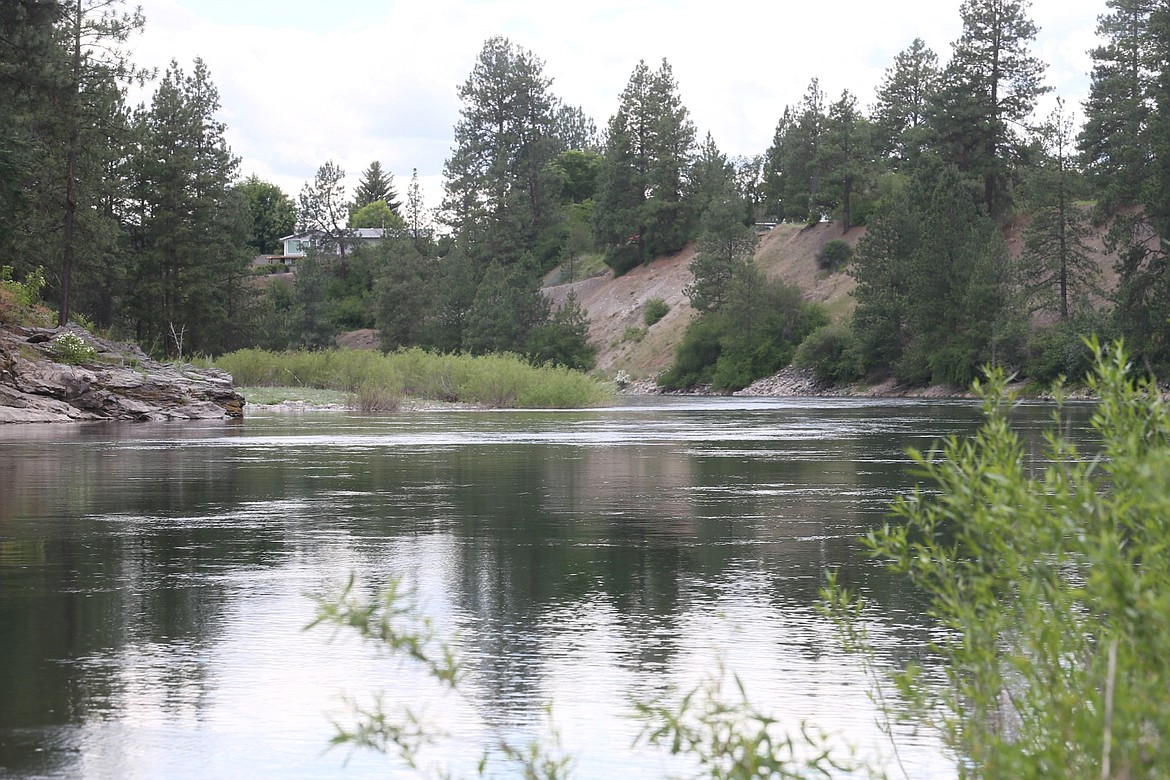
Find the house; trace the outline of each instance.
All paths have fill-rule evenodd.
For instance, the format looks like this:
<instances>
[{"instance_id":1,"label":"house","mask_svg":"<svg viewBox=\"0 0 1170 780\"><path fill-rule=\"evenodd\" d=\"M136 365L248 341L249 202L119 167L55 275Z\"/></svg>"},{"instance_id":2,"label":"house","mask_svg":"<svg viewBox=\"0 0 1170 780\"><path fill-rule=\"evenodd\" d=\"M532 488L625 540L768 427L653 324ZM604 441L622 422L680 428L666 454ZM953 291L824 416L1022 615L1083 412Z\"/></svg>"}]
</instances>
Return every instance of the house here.
<instances>
[{"instance_id":1,"label":"house","mask_svg":"<svg viewBox=\"0 0 1170 780\"><path fill-rule=\"evenodd\" d=\"M350 248L363 243L381 240L388 231L384 228L357 228L355 229L346 229L340 237L330 236L323 231L317 230L312 230L287 236L280 239L283 244L284 250L282 257L289 258L303 257L311 246L323 251L327 245L331 245L334 253L340 254L340 244L343 243Z\"/></svg>"}]
</instances>

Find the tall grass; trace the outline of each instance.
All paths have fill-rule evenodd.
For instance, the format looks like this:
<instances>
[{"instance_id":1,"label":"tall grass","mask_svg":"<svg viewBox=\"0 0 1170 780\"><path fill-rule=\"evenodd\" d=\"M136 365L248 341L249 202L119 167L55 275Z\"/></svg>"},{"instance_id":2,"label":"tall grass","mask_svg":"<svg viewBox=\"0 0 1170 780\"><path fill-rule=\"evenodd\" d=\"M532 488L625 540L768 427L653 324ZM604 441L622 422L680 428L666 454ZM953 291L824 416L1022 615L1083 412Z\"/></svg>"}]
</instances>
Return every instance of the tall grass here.
<instances>
[{"instance_id":1,"label":"tall grass","mask_svg":"<svg viewBox=\"0 0 1170 780\"><path fill-rule=\"evenodd\" d=\"M610 390L598 381L580 372L554 367L535 367L516 355L494 355L482 356L434 354L415 348L384 355L368 350L338 350L278 353L255 349L242 350L224 355L217 360L217 366L232 374L237 384L252 386L292 386L336 390L356 396L377 394L385 398L408 397L509 408L575 408L601 405L610 399Z\"/></svg>"}]
</instances>

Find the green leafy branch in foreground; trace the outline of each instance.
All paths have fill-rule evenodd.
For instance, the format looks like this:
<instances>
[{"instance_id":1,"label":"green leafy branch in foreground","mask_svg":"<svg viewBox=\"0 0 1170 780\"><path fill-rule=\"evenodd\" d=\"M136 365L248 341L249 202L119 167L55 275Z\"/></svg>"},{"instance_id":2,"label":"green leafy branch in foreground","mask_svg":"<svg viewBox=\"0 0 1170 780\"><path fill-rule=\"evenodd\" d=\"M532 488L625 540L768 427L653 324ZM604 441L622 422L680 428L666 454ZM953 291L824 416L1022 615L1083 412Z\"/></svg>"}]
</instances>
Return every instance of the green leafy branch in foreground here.
<instances>
[{"instance_id":1,"label":"green leafy branch in foreground","mask_svg":"<svg viewBox=\"0 0 1170 780\"><path fill-rule=\"evenodd\" d=\"M962 778L1157 778L1170 771L1170 505L1170 415L1153 381L1131 379L1126 352L1119 343L1108 351L1090 341L1097 365L1089 384L1100 399L1091 425L1100 442L1100 452L1086 456L1067 436L1060 402L1040 456L1032 456L1009 420L1012 403L1002 371L989 371L980 391L986 420L976 437L949 439L931 453L911 452L921 485L893 504L893 519L864 539L870 553L906 575L931 598L931 613L944 631L932 648L942 656L948 685L940 686L913 665L896 677L898 688L923 723L937 724L947 745L957 754ZM826 595L846 626L859 615L860 604L839 589Z\"/></svg>"},{"instance_id":2,"label":"green leafy branch in foreground","mask_svg":"<svg viewBox=\"0 0 1170 780\"><path fill-rule=\"evenodd\" d=\"M315 598L318 613L307 629L324 624L355 630L361 638L376 642L379 647L419 665L440 689L461 695L460 685L464 680L463 667L452 644L439 638L430 619L422 616L412 594L404 589L400 580L394 579L375 599L363 600L354 593L356 583L352 577L340 593L333 597L321 596ZM420 751L447 735L435 727L417 711L407 707L399 713L387 712L382 695L376 695L371 705L362 705L352 698L345 699L356 722L351 728L335 723L336 733L330 743L372 750L386 754L393 752L411 769L443 778L451 777L445 768L429 769L420 762ZM568 776L573 759L561 754L556 732L552 731L551 746L534 741L517 747L501 733L498 727L487 725L493 745L486 748L478 766L479 777L485 777L493 756L489 749L494 746L499 756L519 767L525 780L557 780Z\"/></svg>"},{"instance_id":3,"label":"green leafy branch in foreground","mask_svg":"<svg viewBox=\"0 0 1170 780\"><path fill-rule=\"evenodd\" d=\"M654 746L668 746L672 755L686 754L695 759L702 769L696 776L724 780L746 780L765 777L780 780L798 780L835 777L835 773L858 773L865 771L869 777L885 777L880 773L853 759L845 760L829 737L802 722L798 736L778 732L779 722L750 702L746 687L738 675L733 675L737 695L729 700L723 689L723 672L706 679L676 702L634 703L638 716L645 724L640 738Z\"/></svg>"},{"instance_id":4,"label":"green leafy branch in foreground","mask_svg":"<svg viewBox=\"0 0 1170 780\"><path fill-rule=\"evenodd\" d=\"M737 696L725 696L722 672L705 680L676 701L635 702L633 715L644 723L639 741L693 758L699 769L695 777L733 780L766 777L790 780L833 777L835 772L867 773L868 777L884 777L859 763L839 757L828 736L801 724L798 736L780 732L778 722L751 703L740 679L735 677ZM450 643L438 639L431 621L423 617L398 580L371 601L355 596L353 578L337 596L316 598L317 616L308 628L325 624L356 631L360 637L420 666L440 689L461 696L466 681L457 654ZM419 712L407 707L398 712L388 712L383 697L377 694L369 706L347 698L354 726L335 725L336 733L330 743L397 755L407 767L418 772L444 778L451 777L448 769L423 766L419 753L448 735L427 721ZM547 738L516 746L497 727L486 723L483 730L492 735L477 768L479 777L485 777L492 762L501 759L515 767L525 780L557 780L570 776L574 760L562 753L558 733L552 728Z\"/></svg>"}]
</instances>

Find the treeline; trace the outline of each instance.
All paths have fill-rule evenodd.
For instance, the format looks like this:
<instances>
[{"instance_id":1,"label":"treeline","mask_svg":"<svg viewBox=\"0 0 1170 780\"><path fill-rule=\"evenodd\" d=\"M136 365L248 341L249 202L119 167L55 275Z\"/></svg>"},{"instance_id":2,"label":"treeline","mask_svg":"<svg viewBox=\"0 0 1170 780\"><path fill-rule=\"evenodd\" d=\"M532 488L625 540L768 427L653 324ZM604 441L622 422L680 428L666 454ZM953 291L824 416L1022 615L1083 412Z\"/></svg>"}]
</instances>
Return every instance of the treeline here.
<instances>
[{"instance_id":1,"label":"treeline","mask_svg":"<svg viewBox=\"0 0 1170 780\"><path fill-rule=\"evenodd\" d=\"M792 299L785 319L773 304L753 309L751 295L761 298L749 243L735 249L725 220L704 225L690 301L703 314L690 328L666 384L684 385L710 380L717 388L734 389L777 368L789 356L833 382L892 376L911 383L968 384L985 363L1005 364L1038 381L1085 376L1091 358L1082 336L1121 337L1149 371L1164 373L1170 365L1170 289L1164 236L1170 235L1170 145L1170 8L1164 4L1109 0L1097 27L1104 44L1093 50L1092 83L1079 131L1063 101L1043 120L1035 116L1037 101L1051 90L1043 83L1044 64L1030 51L1038 30L1027 15L1027 2L967 0L961 5L962 32L945 63L920 40L914 40L889 66L867 113L849 91L830 101L815 78L801 101L783 112L754 184L737 191L754 218L814 223L834 219L847 232L855 225L867 225L854 253L846 241L831 242L818 260L824 270L845 267L857 280L855 313L847 323L828 324L823 312ZM1103 285L1105 258L1112 259L1117 284ZM1022 248L1009 253L1006 236L1018 229ZM772 334L762 336L752 323L771 323Z\"/></svg>"},{"instance_id":2,"label":"treeline","mask_svg":"<svg viewBox=\"0 0 1170 780\"><path fill-rule=\"evenodd\" d=\"M1045 67L1030 51L1037 32L1022 1L966 0L961 7L963 29L946 62L917 39L893 60L867 109L848 91L831 100L815 78L801 100L781 111L772 145L760 156L728 159L709 134L700 142L668 62L637 63L602 133L584 112L557 97L538 57L501 37L488 39L458 93L462 102L441 205L432 212L422 202L416 173L403 200L378 162L366 169L351 197L341 168L327 161L294 201L273 184L239 177L240 164L224 143L216 89L199 60L188 73L175 63L160 77L139 71L125 56L124 43L144 22L115 3L17 0L0 8L0 95L5 103L0 151L0 234L18 279L42 266L62 322L75 315L159 351L326 346L340 330L377 327L385 350L416 345L443 352L516 352L537 361L587 368L593 360L584 313L573 299L555 310L540 289L546 274L560 266L562 280L590 256L619 274L697 241L690 299L698 314L664 383L680 387L708 381L730 390L795 360L836 381L887 375L915 382L967 382L986 361L1006 363L1040 379L1079 372L1087 358L1079 335L1125 336L1133 353L1153 370L1170 363L1170 300L1161 235L1169 235L1166 131L1170 12L1159 4L1109 0L1101 17L1091 91L1079 130L1064 105L1037 121ZM795 290L765 280L753 263L757 222L865 224L865 237L825 247L824 270L848 269L858 282L853 320L836 324ZM275 240L298 230L312 236L292 284L249 267L253 256L280 251ZM1106 230L1105 252L1116 260L1117 285L1104 290L1091 231ZM150 105L126 106L128 84L157 77ZM1008 253L1004 232L1022 224L1024 251ZM380 242L356 240L357 228L384 228Z\"/></svg>"}]
</instances>

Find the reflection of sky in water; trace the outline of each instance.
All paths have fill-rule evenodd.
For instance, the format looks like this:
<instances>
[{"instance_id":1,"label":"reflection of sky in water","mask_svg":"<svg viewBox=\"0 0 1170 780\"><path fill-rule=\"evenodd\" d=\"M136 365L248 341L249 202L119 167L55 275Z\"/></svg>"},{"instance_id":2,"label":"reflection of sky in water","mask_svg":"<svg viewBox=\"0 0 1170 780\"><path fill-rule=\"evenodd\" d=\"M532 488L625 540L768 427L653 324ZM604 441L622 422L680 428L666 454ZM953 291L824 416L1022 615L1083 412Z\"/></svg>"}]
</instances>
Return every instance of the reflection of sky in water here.
<instances>
[{"instance_id":1,"label":"reflection of sky in water","mask_svg":"<svg viewBox=\"0 0 1170 780\"><path fill-rule=\"evenodd\" d=\"M742 678L756 704L795 730L803 719L868 755L893 756L868 695L869 681L812 606L826 566L839 566L877 602L869 628L884 667L921 655L927 635L918 604L873 564L859 561L852 540L906 484L904 446L927 446L940 433L973 429L971 404L665 399L665 408L578 412L257 416L238 426L121 426L38 429L24 441L5 429L0 454L0 622L1 684L32 676L42 699L0 700L0 757L54 777L407 777L374 753L325 752L332 716L346 722L340 694L420 707L453 736L427 754L472 777L487 722L520 739L545 733L543 705L549 701L566 750L578 757L576 777L665 776L688 768L647 748L629 749L639 730L628 699L690 688L721 664ZM441 632L459 638L470 668L464 698L439 696L416 670L332 629L303 630L314 614L309 594L339 589L352 571L369 590L393 576L404 576ZM929 734L898 725L901 758L911 777L951 777L955 772Z\"/></svg>"}]
</instances>

